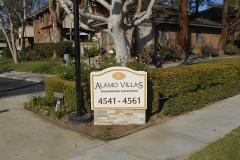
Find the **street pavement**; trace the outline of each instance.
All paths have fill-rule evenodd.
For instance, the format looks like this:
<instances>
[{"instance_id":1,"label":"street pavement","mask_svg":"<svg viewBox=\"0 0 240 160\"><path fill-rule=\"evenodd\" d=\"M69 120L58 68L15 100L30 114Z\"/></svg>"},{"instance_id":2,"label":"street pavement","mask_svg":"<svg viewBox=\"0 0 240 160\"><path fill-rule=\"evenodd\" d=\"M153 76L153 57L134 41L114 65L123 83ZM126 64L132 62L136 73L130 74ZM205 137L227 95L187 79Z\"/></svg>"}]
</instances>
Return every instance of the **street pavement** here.
<instances>
[{"instance_id":1,"label":"street pavement","mask_svg":"<svg viewBox=\"0 0 240 160\"><path fill-rule=\"evenodd\" d=\"M14 79L2 77L0 77L0 98L6 97L20 95L25 94L29 93L27 94L33 93L33 94L37 92L41 92L45 91L45 87L44 83L38 82L27 81L18 79Z\"/></svg>"},{"instance_id":2,"label":"street pavement","mask_svg":"<svg viewBox=\"0 0 240 160\"><path fill-rule=\"evenodd\" d=\"M211 143L223 137L234 129L240 126L240 95L239 95L217 102L199 110L188 113L173 119L163 124L155 125L122 138L108 142L104 142L99 140L90 138L80 133L74 132L60 127L39 117L35 114L24 109L23 103L27 101L27 97L32 94L44 94L44 91L35 90L35 92L14 95L0 98L0 155L1 159L48 159L91 160L101 160L144 159L146 160L153 159L157 160L172 159L180 160L185 159L195 152L202 149ZM35 76L35 83L41 82L49 75L35 74L33 76L29 73L19 72L12 72L13 78L20 79L28 79ZM0 77L6 77L11 78L8 72L1 71Z\"/></svg>"}]
</instances>

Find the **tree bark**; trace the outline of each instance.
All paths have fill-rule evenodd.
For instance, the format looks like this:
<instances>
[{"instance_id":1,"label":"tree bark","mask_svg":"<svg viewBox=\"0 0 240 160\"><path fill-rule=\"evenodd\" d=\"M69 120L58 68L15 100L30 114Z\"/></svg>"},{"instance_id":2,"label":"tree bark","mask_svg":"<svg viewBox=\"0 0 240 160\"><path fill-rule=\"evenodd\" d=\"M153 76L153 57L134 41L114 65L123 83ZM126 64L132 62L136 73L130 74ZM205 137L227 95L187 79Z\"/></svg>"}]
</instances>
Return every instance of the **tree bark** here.
<instances>
[{"instance_id":1,"label":"tree bark","mask_svg":"<svg viewBox=\"0 0 240 160\"><path fill-rule=\"evenodd\" d=\"M12 54L14 61L14 63L18 63L17 50L16 48L15 37L13 24L10 20L10 26L11 38L11 42Z\"/></svg>"},{"instance_id":2,"label":"tree bark","mask_svg":"<svg viewBox=\"0 0 240 160\"><path fill-rule=\"evenodd\" d=\"M23 0L24 16L23 14L22 27L21 40L22 44L21 42L22 46L21 51L21 57L20 62L23 62L24 61L25 51L25 28L26 22L25 24L26 16L26 0Z\"/></svg>"},{"instance_id":3,"label":"tree bark","mask_svg":"<svg viewBox=\"0 0 240 160\"><path fill-rule=\"evenodd\" d=\"M129 56L130 59L131 57L132 43L133 39L133 35L135 28L130 28L132 29L127 30L125 36L126 34L127 44L127 48ZM138 5L137 10L133 18L134 19L138 17L140 15L142 7L142 0L138 0ZM125 23L130 23L131 21L129 17L129 14L125 19Z\"/></svg>"},{"instance_id":4,"label":"tree bark","mask_svg":"<svg viewBox=\"0 0 240 160\"><path fill-rule=\"evenodd\" d=\"M174 7L174 1L172 0L169 2L171 3L171 7Z\"/></svg>"},{"instance_id":5,"label":"tree bark","mask_svg":"<svg viewBox=\"0 0 240 160\"><path fill-rule=\"evenodd\" d=\"M62 23L61 16L61 9L60 11L61 7L60 4L54 0L49 0L49 8L51 16L53 21L54 29L54 42L57 43L55 42L60 42L62 38L62 31L60 25Z\"/></svg>"},{"instance_id":6,"label":"tree bark","mask_svg":"<svg viewBox=\"0 0 240 160\"><path fill-rule=\"evenodd\" d=\"M117 62L120 62L127 63L129 58L128 51L126 43L127 45L127 43L125 35L125 30L121 27L113 27L112 31L111 36L115 38L113 38L114 42L116 51Z\"/></svg>"},{"instance_id":7,"label":"tree bark","mask_svg":"<svg viewBox=\"0 0 240 160\"><path fill-rule=\"evenodd\" d=\"M224 0L223 12L222 25L222 29L220 38L218 44L219 54L224 54L224 50L226 46L228 37L229 29L228 31L229 21L229 5L230 1L228 0Z\"/></svg>"},{"instance_id":8,"label":"tree bark","mask_svg":"<svg viewBox=\"0 0 240 160\"><path fill-rule=\"evenodd\" d=\"M189 36L188 23L188 1L186 0L180 0L179 13L180 11L179 16L179 27L180 31L179 29L178 44L178 49L180 49L183 53L183 51L187 53L188 49L188 40Z\"/></svg>"}]
</instances>

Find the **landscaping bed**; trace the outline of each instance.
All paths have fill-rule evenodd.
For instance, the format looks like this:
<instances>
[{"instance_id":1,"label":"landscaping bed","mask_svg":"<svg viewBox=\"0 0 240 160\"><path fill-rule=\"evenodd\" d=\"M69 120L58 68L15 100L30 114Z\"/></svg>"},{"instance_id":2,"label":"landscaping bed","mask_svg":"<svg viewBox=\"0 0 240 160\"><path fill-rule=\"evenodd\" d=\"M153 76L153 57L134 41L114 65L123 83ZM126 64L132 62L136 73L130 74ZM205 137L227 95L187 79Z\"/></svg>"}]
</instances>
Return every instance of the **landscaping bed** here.
<instances>
[{"instance_id":1,"label":"landscaping bed","mask_svg":"<svg viewBox=\"0 0 240 160\"><path fill-rule=\"evenodd\" d=\"M46 97L43 98L39 97L32 98L27 105L27 107L50 120L52 120L62 127L88 134L94 137L107 138L117 138L153 125L159 124L173 118L172 116L178 115L207 106L212 103L235 95L240 94L240 65L239 61L234 61L230 62L224 62L209 64L205 64L193 66L174 67L163 69L164 68L148 70L148 96L147 123L144 125L136 125L96 126L91 122L87 124L75 125L68 123L68 115L76 112L76 88L73 76L65 76L71 73L65 72L68 74L63 74L63 78L71 78L73 81L63 80L62 76L50 77L46 79ZM81 105L84 113L93 113L90 108L90 99L88 75L91 72L88 70L84 72L86 81L82 82L83 101ZM63 106L56 112L54 111L56 103L56 99L54 97L54 92L64 93Z\"/></svg>"},{"instance_id":2,"label":"landscaping bed","mask_svg":"<svg viewBox=\"0 0 240 160\"><path fill-rule=\"evenodd\" d=\"M152 115L151 117L147 117L147 121L145 125L138 125L134 124L130 125L94 125L94 121L92 120L91 122L78 125L74 125L70 123L69 124L68 116L63 113L60 118L58 116L54 110L55 106L50 107L48 106L41 106L41 110L40 108L36 108L35 109L36 105L31 105L28 103L25 104L25 109L29 110L33 112L41 118L62 128L78 132L83 133L90 138L96 139L94 138L96 138L107 141L119 138L152 126L158 125L166 122L172 119L177 117L176 115L175 117L163 116L160 114ZM61 110L64 110L65 106L63 105ZM77 113L75 112L77 111L73 112L71 113ZM93 116L93 111L92 113L92 118Z\"/></svg>"}]
</instances>

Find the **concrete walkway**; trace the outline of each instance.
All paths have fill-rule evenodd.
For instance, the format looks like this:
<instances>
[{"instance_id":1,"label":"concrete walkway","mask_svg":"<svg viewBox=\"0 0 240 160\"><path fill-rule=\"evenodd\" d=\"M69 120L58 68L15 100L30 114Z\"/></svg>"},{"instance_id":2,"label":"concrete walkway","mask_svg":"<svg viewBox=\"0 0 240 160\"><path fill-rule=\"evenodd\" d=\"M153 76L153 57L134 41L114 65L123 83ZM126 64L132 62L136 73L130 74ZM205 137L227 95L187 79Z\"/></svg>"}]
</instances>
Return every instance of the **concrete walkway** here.
<instances>
[{"instance_id":1,"label":"concrete walkway","mask_svg":"<svg viewBox=\"0 0 240 160\"><path fill-rule=\"evenodd\" d=\"M240 126L240 95L215 103L206 107L201 110L194 111L181 116L162 124L153 126L125 137L117 140L111 141L107 143L99 140L94 140L79 133L64 129L40 118L36 115L23 109L23 102L27 101L28 94L4 98L0 98L0 155L1 159L43 159L50 160L54 159L87 160L95 159L100 160L145 159L147 160L152 159L158 160L171 159L185 159L193 153L200 150L209 144L223 137L234 129ZM28 80L34 77L36 82L42 82L48 75L27 73L23 72L7 72L1 71L0 76L3 77L22 78ZM44 92L39 93L44 95Z\"/></svg>"},{"instance_id":2,"label":"concrete walkway","mask_svg":"<svg viewBox=\"0 0 240 160\"><path fill-rule=\"evenodd\" d=\"M211 143L223 137L234 129L240 126L240 95L216 103L197 111L191 112L189 114L181 116L166 123L148 128L123 138L105 144L80 153L74 157L68 158L72 160L89 159L109 159L138 159L143 159L150 160L148 159L162 160L166 159L175 160L180 160L185 159L195 152L202 149ZM122 155L119 158L118 155Z\"/></svg>"}]
</instances>

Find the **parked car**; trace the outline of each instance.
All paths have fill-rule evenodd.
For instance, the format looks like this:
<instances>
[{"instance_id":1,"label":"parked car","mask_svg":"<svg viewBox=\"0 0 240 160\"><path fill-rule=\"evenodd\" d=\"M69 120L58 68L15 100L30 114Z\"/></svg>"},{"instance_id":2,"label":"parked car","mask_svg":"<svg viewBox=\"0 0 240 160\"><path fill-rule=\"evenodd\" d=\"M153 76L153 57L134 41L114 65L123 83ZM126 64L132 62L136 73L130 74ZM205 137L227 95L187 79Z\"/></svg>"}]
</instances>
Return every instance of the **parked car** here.
<instances>
[{"instance_id":1,"label":"parked car","mask_svg":"<svg viewBox=\"0 0 240 160\"><path fill-rule=\"evenodd\" d=\"M3 58L3 56L4 55L0 54L0 58Z\"/></svg>"}]
</instances>

